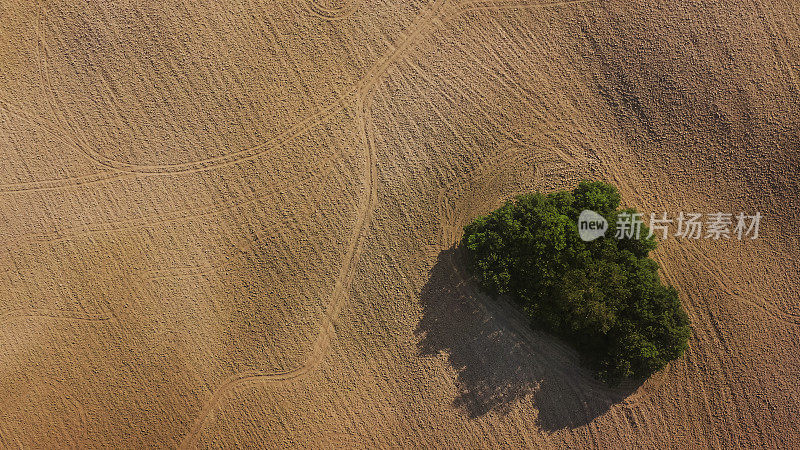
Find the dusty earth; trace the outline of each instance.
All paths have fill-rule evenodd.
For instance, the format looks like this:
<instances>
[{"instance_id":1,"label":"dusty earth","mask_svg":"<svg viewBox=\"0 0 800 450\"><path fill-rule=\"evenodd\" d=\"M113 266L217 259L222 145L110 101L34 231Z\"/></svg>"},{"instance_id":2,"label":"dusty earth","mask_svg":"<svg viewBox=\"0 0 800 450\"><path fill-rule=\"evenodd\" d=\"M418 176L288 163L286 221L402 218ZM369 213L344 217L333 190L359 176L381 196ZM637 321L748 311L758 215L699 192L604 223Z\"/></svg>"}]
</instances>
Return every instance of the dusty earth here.
<instances>
[{"instance_id":1,"label":"dusty earth","mask_svg":"<svg viewBox=\"0 0 800 450\"><path fill-rule=\"evenodd\" d=\"M800 4L794 0L608 0L543 3L509 0L299 0L226 2L1 0L0 13L0 448L141 447L484 447L800 448L800 277ZM655 255L691 317L694 329L687 354L651 379L611 389L594 381L570 348L548 335L531 330L514 306L482 296L464 271L457 243L464 224L519 192L571 188L584 177L618 184L626 204L642 211L762 212L759 240L666 239Z\"/></svg>"}]
</instances>

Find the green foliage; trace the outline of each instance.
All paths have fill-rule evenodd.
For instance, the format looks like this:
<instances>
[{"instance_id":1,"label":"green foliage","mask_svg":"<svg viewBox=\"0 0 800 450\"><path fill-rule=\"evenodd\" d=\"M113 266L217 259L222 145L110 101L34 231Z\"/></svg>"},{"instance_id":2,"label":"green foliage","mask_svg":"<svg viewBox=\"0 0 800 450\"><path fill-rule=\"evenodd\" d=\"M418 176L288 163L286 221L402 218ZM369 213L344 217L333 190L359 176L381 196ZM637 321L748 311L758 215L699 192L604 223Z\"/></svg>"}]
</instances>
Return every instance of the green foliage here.
<instances>
[{"instance_id":1,"label":"green foliage","mask_svg":"<svg viewBox=\"0 0 800 450\"><path fill-rule=\"evenodd\" d=\"M583 182L571 192L562 191L545 195L538 193L519 196L486 216L480 217L466 227L462 244L468 250L471 270L483 288L494 295L507 294L520 303L533 323L563 338L572 344L597 371L600 378L612 383L628 378L647 377L681 355L686 348L690 332L688 318L681 306L674 288L662 285L657 273L658 264L647 255L657 244L643 225L640 238L615 239L617 214L634 210L619 210L620 196L615 186L601 182ZM590 209L604 216L610 225L606 236L586 243L578 236L577 219L583 209Z\"/></svg>"}]
</instances>

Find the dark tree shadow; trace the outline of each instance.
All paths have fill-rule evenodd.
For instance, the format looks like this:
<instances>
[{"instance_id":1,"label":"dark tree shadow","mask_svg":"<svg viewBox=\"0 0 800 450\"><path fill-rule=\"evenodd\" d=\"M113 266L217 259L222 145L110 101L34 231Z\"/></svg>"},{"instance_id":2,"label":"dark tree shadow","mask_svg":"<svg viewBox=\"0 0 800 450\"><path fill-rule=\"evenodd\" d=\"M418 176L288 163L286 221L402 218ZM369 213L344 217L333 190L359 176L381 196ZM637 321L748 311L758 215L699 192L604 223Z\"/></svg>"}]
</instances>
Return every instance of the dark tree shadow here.
<instances>
[{"instance_id":1,"label":"dark tree shadow","mask_svg":"<svg viewBox=\"0 0 800 450\"><path fill-rule=\"evenodd\" d=\"M551 431L564 428L572 428L587 424L638 389L641 383L633 383L613 389L594 379L589 371L581 365L577 354L565 344L550 335L532 329L518 306L502 298L494 299L480 292L478 286L466 275L461 250L451 249L441 252L420 295L423 308L423 316L416 330L420 355L427 356L445 354L457 373L458 395L453 405L473 418L495 411L502 413L523 402L531 403L538 412L537 423L541 428Z\"/></svg>"}]
</instances>

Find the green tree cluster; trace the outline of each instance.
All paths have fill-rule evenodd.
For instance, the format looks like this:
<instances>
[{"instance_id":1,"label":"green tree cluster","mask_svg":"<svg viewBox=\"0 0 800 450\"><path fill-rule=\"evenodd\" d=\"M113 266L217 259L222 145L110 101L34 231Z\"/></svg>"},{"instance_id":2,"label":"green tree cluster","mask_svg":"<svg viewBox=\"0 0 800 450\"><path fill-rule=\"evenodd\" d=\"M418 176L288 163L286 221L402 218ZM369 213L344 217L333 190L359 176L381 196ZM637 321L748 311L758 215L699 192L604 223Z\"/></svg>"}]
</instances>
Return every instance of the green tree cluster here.
<instances>
[{"instance_id":1,"label":"green tree cluster","mask_svg":"<svg viewBox=\"0 0 800 450\"><path fill-rule=\"evenodd\" d=\"M675 289L662 284L657 273L658 264L647 255L657 244L643 225L639 238L615 238L617 217L621 212L634 213L633 209L619 210L620 194L614 186L603 182L583 182L572 191L560 191L546 195L539 193L521 195L496 210L466 226L462 244L468 251L470 269L484 289L494 295L508 295L521 305L533 324L564 339L574 346L602 380L615 384L624 379L642 379L661 369L684 352L690 333L688 318L680 303ZM581 211L589 209L601 215L608 221L609 229L605 236L587 243L579 237L577 220Z\"/></svg>"}]
</instances>

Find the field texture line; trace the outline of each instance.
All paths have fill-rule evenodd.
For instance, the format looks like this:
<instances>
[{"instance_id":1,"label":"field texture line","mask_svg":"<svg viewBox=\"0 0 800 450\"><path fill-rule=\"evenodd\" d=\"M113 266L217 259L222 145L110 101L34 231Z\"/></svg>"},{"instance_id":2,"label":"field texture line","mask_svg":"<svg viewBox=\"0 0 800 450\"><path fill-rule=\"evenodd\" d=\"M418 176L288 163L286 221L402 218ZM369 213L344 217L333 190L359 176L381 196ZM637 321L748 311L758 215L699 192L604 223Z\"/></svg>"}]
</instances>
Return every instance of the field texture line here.
<instances>
[{"instance_id":1,"label":"field texture line","mask_svg":"<svg viewBox=\"0 0 800 450\"><path fill-rule=\"evenodd\" d=\"M193 448L204 424L219 402L231 389L248 382L275 382L291 380L304 376L313 370L323 359L335 334L335 321L344 305L354 276L357 263L362 252L365 239L377 199L377 170L374 143L367 130L368 105L358 101L359 112L358 116L359 128L365 151L364 166L365 196L359 203L352 235L343 264L331 294L331 300L326 310L319 333L306 360L298 367L287 371L274 373L246 372L235 374L220 385L204 405L192 428L181 443L180 448Z\"/></svg>"}]
</instances>

